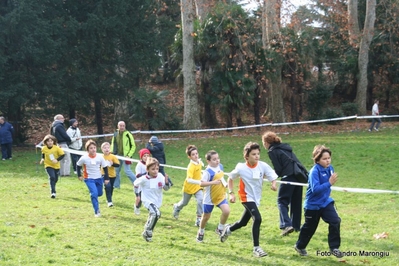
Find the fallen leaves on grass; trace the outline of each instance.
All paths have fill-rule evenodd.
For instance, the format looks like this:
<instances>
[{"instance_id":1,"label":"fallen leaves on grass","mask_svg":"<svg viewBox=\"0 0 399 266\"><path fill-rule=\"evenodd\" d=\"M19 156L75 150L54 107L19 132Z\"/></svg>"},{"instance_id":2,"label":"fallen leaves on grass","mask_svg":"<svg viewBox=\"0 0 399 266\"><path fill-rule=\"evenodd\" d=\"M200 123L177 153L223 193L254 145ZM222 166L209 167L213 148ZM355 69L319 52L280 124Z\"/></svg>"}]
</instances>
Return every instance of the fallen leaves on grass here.
<instances>
[{"instance_id":1,"label":"fallen leaves on grass","mask_svg":"<svg viewBox=\"0 0 399 266\"><path fill-rule=\"evenodd\" d=\"M377 234L375 234L372 236L376 239L381 239L388 238L388 233L384 232L381 233Z\"/></svg>"}]
</instances>

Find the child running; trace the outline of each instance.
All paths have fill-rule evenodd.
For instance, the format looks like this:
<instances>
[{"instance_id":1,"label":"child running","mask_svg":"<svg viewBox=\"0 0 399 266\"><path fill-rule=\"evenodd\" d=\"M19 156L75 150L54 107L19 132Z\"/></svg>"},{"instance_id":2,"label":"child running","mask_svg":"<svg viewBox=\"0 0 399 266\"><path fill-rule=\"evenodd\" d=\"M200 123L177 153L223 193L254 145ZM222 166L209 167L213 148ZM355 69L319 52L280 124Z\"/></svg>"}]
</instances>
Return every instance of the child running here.
<instances>
[{"instance_id":1,"label":"child running","mask_svg":"<svg viewBox=\"0 0 399 266\"><path fill-rule=\"evenodd\" d=\"M317 228L321 217L328 225L328 242L331 254L339 258L343 258L344 254L339 249L341 243L340 230L340 226L341 220L334 206L334 201L331 197L331 186L337 182L338 176L331 164L331 150L323 145L318 145L314 147L313 154L313 159L315 164L309 172L309 185L305 196L304 207L305 223L302 225L298 239L295 246L295 250L302 256L308 256L306 248Z\"/></svg>"},{"instance_id":2,"label":"child running","mask_svg":"<svg viewBox=\"0 0 399 266\"><path fill-rule=\"evenodd\" d=\"M163 192L169 189L168 181L166 177L159 173L159 162L154 158L148 157L146 164L147 175L138 178L134 181L134 185L139 187L142 193L141 195L141 199L144 205L149 211L149 215L142 234L143 238L148 242L152 241L152 237L154 228L157 222L161 216L160 208L162 204Z\"/></svg>"},{"instance_id":3,"label":"child running","mask_svg":"<svg viewBox=\"0 0 399 266\"><path fill-rule=\"evenodd\" d=\"M147 172L146 166L146 162L147 160L151 155L150 151L148 149L144 148L139 151L140 162L137 163L135 170L136 178L140 178L141 176L145 176ZM141 214L140 213L140 208L142 203L141 200L141 191L139 191L139 187L135 186L134 188L136 196L136 199L134 209L134 213L137 215Z\"/></svg>"},{"instance_id":4,"label":"child running","mask_svg":"<svg viewBox=\"0 0 399 266\"><path fill-rule=\"evenodd\" d=\"M196 219L195 226L199 227L201 219L203 212L202 206L203 202L203 191L201 185L201 172L203 165L198 153L197 147L194 145L188 145L186 149L186 153L190 161L190 162L187 168L187 176L184 182L183 187L183 196L181 200L173 206L173 217L178 220L180 211L187 205L193 195L195 196L197 202L197 206Z\"/></svg>"},{"instance_id":5,"label":"child running","mask_svg":"<svg viewBox=\"0 0 399 266\"><path fill-rule=\"evenodd\" d=\"M106 195L108 207L113 207L113 203L112 199L114 187L114 183L116 178L116 172L115 167L119 167L120 163L117 157L110 152L110 143L108 142L104 142L101 146L101 151L102 149L104 159L107 161L108 165L108 170L109 180L111 180L107 183L104 183L104 188ZM102 176L104 176L104 172L103 168L101 168L101 172Z\"/></svg>"},{"instance_id":6,"label":"child running","mask_svg":"<svg viewBox=\"0 0 399 266\"><path fill-rule=\"evenodd\" d=\"M202 175L201 187L205 187L204 191L203 204L203 214L200 223L200 227L197 234L197 242L203 242L205 230L206 225L211 216L214 206L216 206L220 208L222 212L218 226L215 231L219 236L223 230L228 217L230 213L230 209L226 197L226 190L225 185L228 185L224 180L223 166L220 162L219 156L217 152L213 150L207 152L206 157L208 165Z\"/></svg>"},{"instance_id":7,"label":"child running","mask_svg":"<svg viewBox=\"0 0 399 266\"><path fill-rule=\"evenodd\" d=\"M108 164L104 157L96 154L96 148L97 150L96 142L90 139L85 143L85 148L88 153L84 155L78 160L77 165L77 172L79 180L84 180L89 190L94 211L94 217L101 217L101 213L100 213L98 197L102 196L103 192L102 188L104 183L106 185L110 182L108 174ZM101 166L104 172L104 175L101 174ZM83 178L81 172L83 166Z\"/></svg>"},{"instance_id":8,"label":"child running","mask_svg":"<svg viewBox=\"0 0 399 266\"><path fill-rule=\"evenodd\" d=\"M60 170L60 160L64 159L65 153L61 148L57 146L57 140L54 136L50 135L46 135L43 140L42 155L42 159L40 160L40 164L44 163L44 167L49 179L51 198L56 198L56 184L58 181Z\"/></svg>"},{"instance_id":9,"label":"child running","mask_svg":"<svg viewBox=\"0 0 399 266\"><path fill-rule=\"evenodd\" d=\"M263 182L265 176L271 183L271 189L276 192L276 180L278 176L272 168L266 163L260 160L260 145L254 142L250 142L245 145L243 154L246 163L238 163L233 171L229 174L228 183L230 202L235 204L236 198L233 190L234 184L233 180L240 178L239 185L238 194L244 209L241 219L232 225L227 225L220 236L221 242L225 242L229 235L233 232L247 225L247 224L252 217L253 221L252 231L253 245L253 253L255 257L263 257L268 255L259 245L260 227L262 218L258 208L261 199Z\"/></svg>"}]
</instances>

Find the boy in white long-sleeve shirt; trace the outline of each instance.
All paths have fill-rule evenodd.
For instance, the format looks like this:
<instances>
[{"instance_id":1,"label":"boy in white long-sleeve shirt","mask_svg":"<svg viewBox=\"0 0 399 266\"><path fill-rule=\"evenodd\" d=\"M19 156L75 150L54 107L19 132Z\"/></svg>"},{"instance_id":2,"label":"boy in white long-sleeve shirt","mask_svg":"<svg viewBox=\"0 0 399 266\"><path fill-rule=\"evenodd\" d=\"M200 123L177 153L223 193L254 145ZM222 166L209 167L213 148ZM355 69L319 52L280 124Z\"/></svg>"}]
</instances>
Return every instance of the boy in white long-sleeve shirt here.
<instances>
[{"instance_id":1,"label":"boy in white long-sleeve shirt","mask_svg":"<svg viewBox=\"0 0 399 266\"><path fill-rule=\"evenodd\" d=\"M161 216L160 208L162 204L163 192L169 189L168 179L159 172L159 162L155 158L149 157L146 162L147 174L139 178L134 181L134 186L138 186L141 191L141 199L144 206L149 210L149 215L142 234L143 238L148 242L152 241L153 230L157 222Z\"/></svg>"}]
</instances>

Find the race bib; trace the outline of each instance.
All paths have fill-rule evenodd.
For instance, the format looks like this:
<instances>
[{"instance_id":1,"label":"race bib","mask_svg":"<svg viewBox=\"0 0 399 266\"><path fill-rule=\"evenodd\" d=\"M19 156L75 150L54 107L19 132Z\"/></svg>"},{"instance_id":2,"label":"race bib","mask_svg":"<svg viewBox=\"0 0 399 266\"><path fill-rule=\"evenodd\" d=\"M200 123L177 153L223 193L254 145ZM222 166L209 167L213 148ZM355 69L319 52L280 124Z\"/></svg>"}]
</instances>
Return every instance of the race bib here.
<instances>
[{"instance_id":1,"label":"race bib","mask_svg":"<svg viewBox=\"0 0 399 266\"><path fill-rule=\"evenodd\" d=\"M158 183L156 179L150 179L150 188L153 188L151 189L156 188L158 187Z\"/></svg>"},{"instance_id":2,"label":"race bib","mask_svg":"<svg viewBox=\"0 0 399 266\"><path fill-rule=\"evenodd\" d=\"M260 179L260 175L261 175L260 171L255 171L257 170L253 171L253 179Z\"/></svg>"}]
</instances>

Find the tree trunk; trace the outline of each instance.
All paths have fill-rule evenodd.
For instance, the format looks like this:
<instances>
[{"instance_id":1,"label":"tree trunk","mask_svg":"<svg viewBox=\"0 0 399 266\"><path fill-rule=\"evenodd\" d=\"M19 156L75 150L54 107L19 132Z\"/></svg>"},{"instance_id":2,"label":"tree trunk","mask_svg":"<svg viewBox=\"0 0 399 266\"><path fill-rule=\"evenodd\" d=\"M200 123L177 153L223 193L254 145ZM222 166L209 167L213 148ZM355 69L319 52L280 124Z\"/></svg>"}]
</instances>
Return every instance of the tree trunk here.
<instances>
[{"instance_id":1,"label":"tree trunk","mask_svg":"<svg viewBox=\"0 0 399 266\"><path fill-rule=\"evenodd\" d=\"M365 23L364 24L363 35L360 42L358 61L359 76L358 81L356 98L355 102L357 103L359 112L362 115L366 114L367 110L366 107L367 93L368 81L367 73L369 58L369 49L370 45L374 32L374 24L376 16L375 10L376 6L376 0L367 0L366 13Z\"/></svg>"},{"instance_id":2,"label":"tree trunk","mask_svg":"<svg viewBox=\"0 0 399 266\"><path fill-rule=\"evenodd\" d=\"M215 6L216 2L215 0L195 0L196 13L201 22L205 19L207 15L212 9Z\"/></svg>"},{"instance_id":3,"label":"tree trunk","mask_svg":"<svg viewBox=\"0 0 399 266\"><path fill-rule=\"evenodd\" d=\"M256 73L254 78L256 83L256 87L254 91L254 108L253 108L255 124L260 124L260 108L261 98L262 86L263 86L260 74ZM259 129L258 127L257 129Z\"/></svg>"},{"instance_id":4,"label":"tree trunk","mask_svg":"<svg viewBox=\"0 0 399 266\"><path fill-rule=\"evenodd\" d=\"M298 108L297 106L299 105L298 101L301 97L298 97L299 88L299 85L297 81L297 63L295 59L295 55L293 54L289 54L288 57L288 61L290 73L290 84L291 104L291 121L299 121Z\"/></svg>"},{"instance_id":5,"label":"tree trunk","mask_svg":"<svg viewBox=\"0 0 399 266\"><path fill-rule=\"evenodd\" d=\"M360 37L360 30L358 20L358 0L348 0L348 31L350 40L350 44L357 47L359 43Z\"/></svg>"},{"instance_id":6,"label":"tree trunk","mask_svg":"<svg viewBox=\"0 0 399 266\"><path fill-rule=\"evenodd\" d=\"M283 100L282 79L282 73L283 57L276 50L275 57L272 63L273 63L274 68L270 76L270 81L269 85L271 97L269 98L270 104L271 118L273 122L285 122L285 116ZM262 33L264 34L262 37L262 41L264 48L268 48L272 45L279 45L280 39L280 14L281 0L264 0L263 5L263 16Z\"/></svg>"},{"instance_id":7,"label":"tree trunk","mask_svg":"<svg viewBox=\"0 0 399 266\"><path fill-rule=\"evenodd\" d=\"M183 51L183 63L182 68L184 88L184 116L183 123L186 129L197 129L201 127L200 119L200 115L198 103L198 98L196 89L195 76L194 49L193 48L194 41L193 37L194 31L194 26L195 12L193 0L181 0L182 31Z\"/></svg>"},{"instance_id":8,"label":"tree trunk","mask_svg":"<svg viewBox=\"0 0 399 266\"><path fill-rule=\"evenodd\" d=\"M103 123L102 112L102 108L101 99L97 97L94 98L95 116L95 120L97 127L97 133L101 135L102 133L103 135Z\"/></svg>"}]
</instances>

